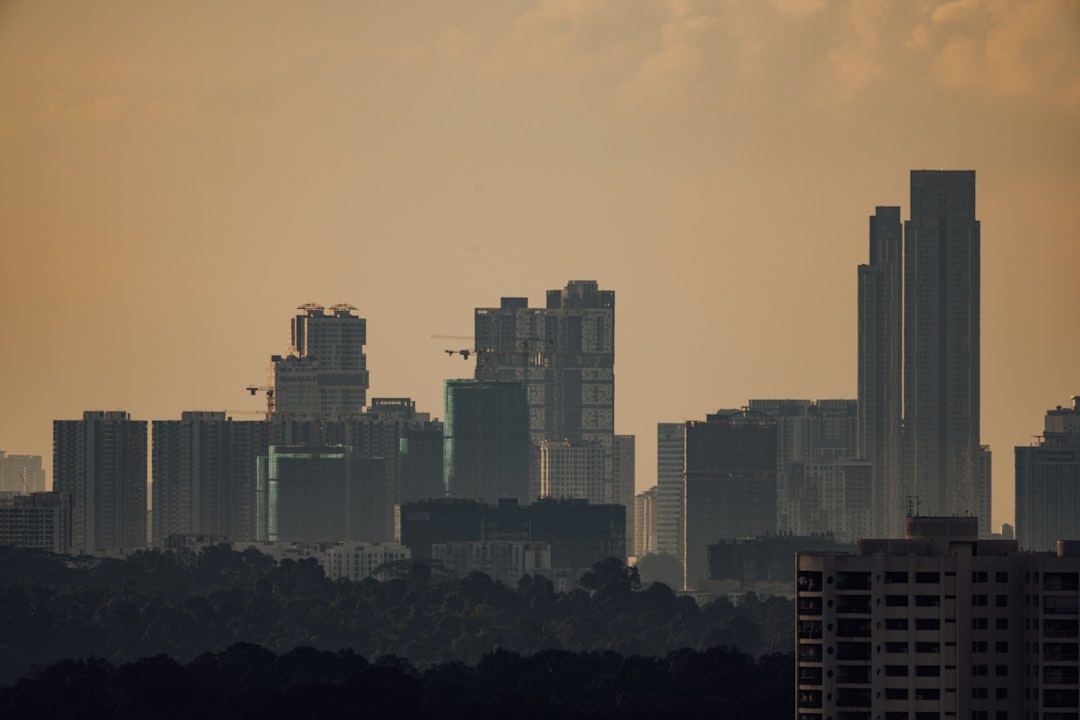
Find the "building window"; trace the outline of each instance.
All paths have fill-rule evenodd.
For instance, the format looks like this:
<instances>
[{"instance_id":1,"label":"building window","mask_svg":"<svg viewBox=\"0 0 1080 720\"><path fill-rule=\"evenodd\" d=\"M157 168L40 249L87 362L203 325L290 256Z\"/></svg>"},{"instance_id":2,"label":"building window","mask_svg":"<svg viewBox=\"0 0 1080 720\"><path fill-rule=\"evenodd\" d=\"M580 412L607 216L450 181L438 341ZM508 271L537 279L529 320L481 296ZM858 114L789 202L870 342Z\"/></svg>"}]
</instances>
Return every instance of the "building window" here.
<instances>
[{"instance_id":1,"label":"building window","mask_svg":"<svg viewBox=\"0 0 1080 720\"><path fill-rule=\"evenodd\" d=\"M916 630L940 630L940 621L936 618L916 618Z\"/></svg>"},{"instance_id":2,"label":"building window","mask_svg":"<svg viewBox=\"0 0 1080 720\"><path fill-rule=\"evenodd\" d=\"M972 641L972 652L979 653L987 653L987 641Z\"/></svg>"},{"instance_id":3,"label":"building window","mask_svg":"<svg viewBox=\"0 0 1080 720\"><path fill-rule=\"evenodd\" d=\"M908 595L886 595L886 606L891 607L904 607L908 606Z\"/></svg>"},{"instance_id":4,"label":"building window","mask_svg":"<svg viewBox=\"0 0 1080 720\"><path fill-rule=\"evenodd\" d=\"M987 629L988 625L988 620L984 617L972 618L972 629L978 630L981 629Z\"/></svg>"},{"instance_id":5,"label":"building window","mask_svg":"<svg viewBox=\"0 0 1080 720\"><path fill-rule=\"evenodd\" d=\"M972 583L984 583L988 582L988 573L983 571L973 571L972 574Z\"/></svg>"},{"instance_id":6,"label":"building window","mask_svg":"<svg viewBox=\"0 0 1080 720\"><path fill-rule=\"evenodd\" d=\"M995 622L995 626L997 630L1008 630L1008 618L998 618Z\"/></svg>"},{"instance_id":7,"label":"building window","mask_svg":"<svg viewBox=\"0 0 1080 720\"><path fill-rule=\"evenodd\" d=\"M988 699L988 688L984 687L972 687L972 699Z\"/></svg>"},{"instance_id":8,"label":"building window","mask_svg":"<svg viewBox=\"0 0 1080 720\"><path fill-rule=\"evenodd\" d=\"M1008 607L1008 596L1000 594L996 596L996 607Z\"/></svg>"},{"instance_id":9,"label":"building window","mask_svg":"<svg viewBox=\"0 0 1080 720\"><path fill-rule=\"evenodd\" d=\"M1008 653L1008 641L997 641L995 644L995 652L1000 653Z\"/></svg>"},{"instance_id":10,"label":"building window","mask_svg":"<svg viewBox=\"0 0 1080 720\"><path fill-rule=\"evenodd\" d=\"M973 606L980 607L988 605L988 596L983 594L972 595L971 605Z\"/></svg>"}]
</instances>

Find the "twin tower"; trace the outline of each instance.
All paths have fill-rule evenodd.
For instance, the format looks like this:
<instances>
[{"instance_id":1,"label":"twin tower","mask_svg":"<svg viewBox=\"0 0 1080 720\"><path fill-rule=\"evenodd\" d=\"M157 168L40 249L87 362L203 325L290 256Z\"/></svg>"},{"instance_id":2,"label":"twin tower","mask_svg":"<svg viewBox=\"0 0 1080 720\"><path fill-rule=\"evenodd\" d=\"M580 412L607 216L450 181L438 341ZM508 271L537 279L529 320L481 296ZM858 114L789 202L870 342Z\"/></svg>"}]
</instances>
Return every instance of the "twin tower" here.
<instances>
[{"instance_id":1,"label":"twin tower","mask_svg":"<svg viewBox=\"0 0 1080 720\"><path fill-rule=\"evenodd\" d=\"M975 216L975 171L911 171L910 219L901 224L900 207L878 207L870 220L870 262L858 269L858 420L860 453L873 462L875 526L893 537L903 537L906 515L979 516L981 528L990 529L990 452L980 444L980 225Z\"/></svg>"}]
</instances>

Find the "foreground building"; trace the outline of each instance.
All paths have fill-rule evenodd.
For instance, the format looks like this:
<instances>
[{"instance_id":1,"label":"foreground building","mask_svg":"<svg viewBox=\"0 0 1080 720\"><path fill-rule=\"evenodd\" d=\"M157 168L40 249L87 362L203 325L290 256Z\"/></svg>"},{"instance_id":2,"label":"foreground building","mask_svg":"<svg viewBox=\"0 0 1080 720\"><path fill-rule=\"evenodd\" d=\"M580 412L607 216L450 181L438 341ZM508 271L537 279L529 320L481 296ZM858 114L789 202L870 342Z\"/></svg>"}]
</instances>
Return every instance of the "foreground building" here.
<instances>
[{"instance_id":1,"label":"foreground building","mask_svg":"<svg viewBox=\"0 0 1080 720\"><path fill-rule=\"evenodd\" d=\"M70 495L72 508L72 551L89 554L131 550L145 547L147 538L147 422L134 420L124 411L86 411L81 420L55 420L53 426L54 435L53 490Z\"/></svg>"},{"instance_id":2,"label":"foreground building","mask_svg":"<svg viewBox=\"0 0 1080 720\"><path fill-rule=\"evenodd\" d=\"M909 517L905 540L860 540L855 554L801 553L796 555L797 671L797 719L802 720L840 720L963 718L994 720L1010 718L1073 719L1078 718L1080 569L1080 543L1061 541L1054 553L1020 553L1014 540L978 540L977 519L972 517Z\"/></svg>"},{"instance_id":3,"label":"foreground building","mask_svg":"<svg viewBox=\"0 0 1080 720\"><path fill-rule=\"evenodd\" d=\"M1015 448L1015 490L1017 534L1020 547L1029 550L1049 550L1056 546L1056 539L1080 539L1080 396L1073 396L1071 408L1058 407L1046 413L1043 433L1035 446Z\"/></svg>"}]
</instances>

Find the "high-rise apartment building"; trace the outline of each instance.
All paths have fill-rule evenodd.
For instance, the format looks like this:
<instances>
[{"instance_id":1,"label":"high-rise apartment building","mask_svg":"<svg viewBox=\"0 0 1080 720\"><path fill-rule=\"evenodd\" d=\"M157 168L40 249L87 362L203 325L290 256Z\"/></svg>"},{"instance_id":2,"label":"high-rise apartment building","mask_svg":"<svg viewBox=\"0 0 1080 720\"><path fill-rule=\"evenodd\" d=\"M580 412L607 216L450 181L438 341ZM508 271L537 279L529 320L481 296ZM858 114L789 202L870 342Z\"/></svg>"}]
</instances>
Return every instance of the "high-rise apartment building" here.
<instances>
[{"instance_id":1,"label":"high-rise apartment building","mask_svg":"<svg viewBox=\"0 0 1080 720\"><path fill-rule=\"evenodd\" d=\"M235 421L223 412L183 412L180 420L152 422L152 538L155 546L164 547L170 535L206 535L238 541L255 540L255 503L257 458L268 451L268 424L263 421Z\"/></svg>"},{"instance_id":2,"label":"high-rise apartment building","mask_svg":"<svg viewBox=\"0 0 1080 720\"><path fill-rule=\"evenodd\" d=\"M861 489L864 478L860 463L851 460L856 454L857 402L853 400L831 399L814 401L798 399L751 399L748 410L770 416L776 421L777 527L778 532L800 535L837 533L839 537L848 530L862 526L870 507L864 504Z\"/></svg>"},{"instance_id":3,"label":"high-rise apartment building","mask_svg":"<svg viewBox=\"0 0 1080 720\"><path fill-rule=\"evenodd\" d=\"M656 552L669 554L681 561L683 554L683 530L684 526L683 481L686 423L657 423L657 459L656 536Z\"/></svg>"},{"instance_id":4,"label":"high-rise apartment building","mask_svg":"<svg viewBox=\"0 0 1080 720\"><path fill-rule=\"evenodd\" d=\"M476 308L474 318L478 378L523 382L528 390L530 432L533 444L538 448L543 440L596 442L603 448L605 457L602 475L594 479L605 502L614 502L614 343L615 291L600 290L596 281L570 281L563 290L548 290L546 308L529 308L527 298L503 297L499 308ZM537 473L531 495L538 496L539 477Z\"/></svg>"},{"instance_id":5,"label":"high-rise apartment building","mask_svg":"<svg viewBox=\"0 0 1080 720\"><path fill-rule=\"evenodd\" d=\"M272 356L270 367L270 383L272 390L269 394L272 419L351 419L359 416L364 410L369 383L364 346L366 342L366 320L353 314L356 308L347 304L333 305L327 313L321 305L310 303L298 307L302 312L291 319L291 344L288 354Z\"/></svg>"},{"instance_id":6,"label":"high-rise apartment building","mask_svg":"<svg viewBox=\"0 0 1080 720\"><path fill-rule=\"evenodd\" d=\"M124 411L86 411L81 420L55 420L53 424L54 439L53 482L55 491L71 496L72 518L72 547L74 551L88 553L136 549L146 546L147 498L147 422L134 420Z\"/></svg>"},{"instance_id":7,"label":"high-rise apartment building","mask_svg":"<svg viewBox=\"0 0 1080 720\"><path fill-rule=\"evenodd\" d=\"M903 241L899 207L877 207L869 227L869 263L858 267L858 455L871 461L873 503L872 526L888 536L899 536L903 531L903 509L906 492L900 470L900 432L902 412L902 318Z\"/></svg>"},{"instance_id":8,"label":"high-rise apartment building","mask_svg":"<svg viewBox=\"0 0 1080 720\"><path fill-rule=\"evenodd\" d=\"M1057 539L1080 539L1080 396L1074 396L1070 408L1058 407L1046 413L1043 434L1034 446L1015 448L1015 482L1016 528L1019 545L1026 550L1046 551L1054 547Z\"/></svg>"},{"instance_id":9,"label":"high-rise apartment building","mask_svg":"<svg viewBox=\"0 0 1080 720\"><path fill-rule=\"evenodd\" d=\"M979 540L976 517L915 517L908 520L907 539L860 540L856 554L800 552L796 558L797 668L796 692L798 720L897 718L969 718L976 720L1035 718L1058 720L1078 718L1078 648L1077 609L1080 598L1080 542L1057 542L1056 552L1020 553L1014 540Z\"/></svg>"},{"instance_id":10,"label":"high-rise apartment building","mask_svg":"<svg viewBox=\"0 0 1080 720\"><path fill-rule=\"evenodd\" d=\"M889 536L898 536L909 506L931 515L975 515L989 506L988 452L980 444L980 223L975 217L975 171L912 170L910 181L910 219L904 222L902 240L898 230L899 208L879 206L870 222L870 263L859 267L859 448L873 466L876 524ZM982 526L988 531L990 517L983 517Z\"/></svg>"}]
</instances>

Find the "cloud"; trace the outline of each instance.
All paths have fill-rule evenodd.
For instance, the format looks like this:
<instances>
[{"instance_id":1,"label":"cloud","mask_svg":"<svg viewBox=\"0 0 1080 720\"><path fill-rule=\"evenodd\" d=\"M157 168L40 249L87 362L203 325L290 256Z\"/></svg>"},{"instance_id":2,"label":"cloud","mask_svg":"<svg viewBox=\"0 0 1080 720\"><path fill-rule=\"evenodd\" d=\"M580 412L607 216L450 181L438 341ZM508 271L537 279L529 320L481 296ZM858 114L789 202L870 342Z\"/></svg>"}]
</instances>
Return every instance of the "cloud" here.
<instances>
[{"instance_id":1,"label":"cloud","mask_svg":"<svg viewBox=\"0 0 1080 720\"><path fill-rule=\"evenodd\" d=\"M660 48L643 59L632 77L618 86L615 94L620 100L634 102L652 102L666 99L671 100L683 94L696 81L705 62L704 41L717 24L716 18L706 16L682 16L665 23L660 34Z\"/></svg>"},{"instance_id":2,"label":"cloud","mask_svg":"<svg viewBox=\"0 0 1080 720\"><path fill-rule=\"evenodd\" d=\"M602 52L604 48L597 48L581 42L590 26L602 19L608 19L614 9L607 0L538 0L535 7L518 18L512 29L497 42L491 56L491 70L499 76L522 70L542 70L577 66L588 59L588 55Z\"/></svg>"},{"instance_id":3,"label":"cloud","mask_svg":"<svg viewBox=\"0 0 1080 720\"><path fill-rule=\"evenodd\" d=\"M1031 0L1027 2L1014 2L1007 0L955 0L933 9L926 22L915 25L908 47L929 53L931 58L930 75L943 86L986 92L992 95L1010 97L1048 98L1075 110L1073 88L1080 75L1080 4L1063 0Z\"/></svg>"},{"instance_id":4,"label":"cloud","mask_svg":"<svg viewBox=\"0 0 1080 720\"><path fill-rule=\"evenodd\" d=\"M474 50L477 44L477 37L455 26L444 32L437 41L437 47L443 56L450 59L457 59L470 55Z\"/></svg>"},{"instance_id":5,"label":"cloud","mask_svg":"<svg viewBox=\"0 0 1080 720\"><path fill-rule=\"evenodd\" d=\"M782 15L798 18L801 18L816 14L822 10L825 6L825 0L772 0L772 4L776 11Z\"/></svg>"},{"instance_id":6,"label":"cloud","mask_svg":"<svg viewBox=\"0 0 1080 720\"><path fill-rule=\"evenodd\" d=\"M856 2L849 5L845 14L845 31L841 42L828 51L827 60L828 73L836 84L841 97L849 99L858 93L884 72L885 67L879 48L879 34L885 18L885 5L879 0L874 2Z\"/></svg>"}]
</instances>

